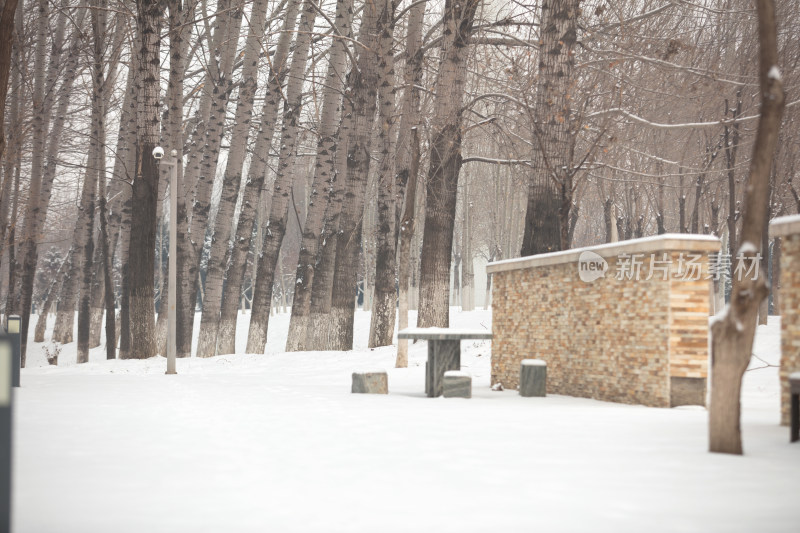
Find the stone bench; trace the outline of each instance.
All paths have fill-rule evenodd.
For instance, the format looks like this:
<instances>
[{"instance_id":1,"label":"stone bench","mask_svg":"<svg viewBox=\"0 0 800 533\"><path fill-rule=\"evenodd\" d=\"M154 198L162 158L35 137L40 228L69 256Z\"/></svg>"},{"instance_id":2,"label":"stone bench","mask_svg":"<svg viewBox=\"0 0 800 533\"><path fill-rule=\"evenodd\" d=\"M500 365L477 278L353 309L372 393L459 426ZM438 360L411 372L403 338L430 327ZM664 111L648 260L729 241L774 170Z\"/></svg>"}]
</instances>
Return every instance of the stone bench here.
<instances>
[{"instance_id":1,"label":"stone bench","mask_svg":"<svg viewBox=\"0 0 800 533\"><path fill-rule=\"evenodd\" d=\"M443 396L446 398L471 398L472 384L472 379L469 373L453 370L444 372L443 385Z\"/></svg>"},{"instance_id":2,"label":"stone bench","mask_svg":"<svg viewBox=\"0 0 800 533\"><path fill-rule=\"evenodd\" d=\"M398 339L419 340L428 340L428 360L426 368L425 391L428 397L437 397L443 395L443 384L445 371L460 370L460 341L467 339L488 340L492 339L492 333L484 330L476 330L441 328L408 328L398 332Z\"/></svg>"},{"instance_id":3,"label":"stone bench","mask_svg":"<svg viewBox=\"0 0 800 533\"><path fill-rule=\"evenodd\" d=\"M359 372L352 373L352 380L351 393L380 394L388 394L388 377L386 371Z\"/></svg>"},{"instance_id":4,"label":"stone bench","mask_svg":"<svg viewBox=\"0 0 800 533\"><path fill-rule=\"evenodd\" d=\"M790 442L795 442L800 440L800 372L793 372L789 377L791 401L790 414Z\"/></svg>"},{"instance_id":5,"label":"stone bench","mask_svg":"<svg viewBox=\"0 0 800 533\"><path fill-rule=\"evenodd\" d=\"M523 359L521 363L519 389L519 394L524 397L542 397L546 396L546 386L547 366L545 361L538 359Z\"/></svg>"}]
</instances>

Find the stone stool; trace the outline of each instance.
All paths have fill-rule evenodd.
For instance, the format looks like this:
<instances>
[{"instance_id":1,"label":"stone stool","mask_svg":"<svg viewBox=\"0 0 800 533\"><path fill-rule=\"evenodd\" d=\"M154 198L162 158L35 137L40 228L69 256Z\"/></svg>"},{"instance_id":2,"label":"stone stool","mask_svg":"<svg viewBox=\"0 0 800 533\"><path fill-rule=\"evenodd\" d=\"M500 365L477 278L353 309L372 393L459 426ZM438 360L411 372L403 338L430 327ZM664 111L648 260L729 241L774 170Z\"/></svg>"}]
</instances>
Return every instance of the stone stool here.
<instances>
[{"instance_id":1,"label":"stone stool","mask_svg":"<svg viewBox=\"0 0 800 533\"><path fill-rule=\"evenodd\" d=\"M465 372L452 370L444 372L443 387L443 396L447 398L471 398L471 376Z\"/></svg>"},{"instance_id":2,"label":"stone stool","mask_svg":"<svg viewBox=\"0 0 800 533\"><path fill-rule=\"evenodd\" d=\"M521 362L519 389L520 395L524 397L542 397L546 396L546 379L547 367L545 361L537 359L526 359Z\"/></svg>"},{"instance_id":3,"label":"stone stool","mask_svg":"<svg viewBox=\"0 0 800 533\"><path fill-rule=\"evenodd\" d=\"M354 372L352 375L352 384L351 393L382 394L388 394L388 377L386 371L374 371L370 372Z\"/></svg>"}]
</instances>

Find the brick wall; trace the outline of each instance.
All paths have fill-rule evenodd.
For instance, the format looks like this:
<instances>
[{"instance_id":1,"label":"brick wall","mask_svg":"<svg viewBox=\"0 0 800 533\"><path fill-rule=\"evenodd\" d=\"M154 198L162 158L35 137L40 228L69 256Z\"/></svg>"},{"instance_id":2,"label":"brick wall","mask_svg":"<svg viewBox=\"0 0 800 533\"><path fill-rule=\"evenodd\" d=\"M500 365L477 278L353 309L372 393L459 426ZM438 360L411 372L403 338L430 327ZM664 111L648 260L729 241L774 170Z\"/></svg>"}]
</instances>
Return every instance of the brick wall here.
<instances>
[{"instance_id":1,"label":"brick wall","mask_svg":"<svg viewBox=\"0 0 800 533\"><path fill-rule=\"evenodd\" d=\"M493 274L493 306L492 381L508 388L518 388L520 361L527 358L544 359L548 365L547 393L570 395L612 401L658 406L704 403L708 361L708 323L709 305L708 254L720 251L717 238L702 236L666 235L493 263L486 270ZM609 264L605 276L591 281L582 281L578 269L579 258L586 250L597 254ZM631 267L633 256L640 264L637 276ZM683 274L695 268L698 279Z\"/></svg>"},{"instance_id":2,"label":"brick wall","mask_svg":"<svg viewBox=\"0 0 800 533\"><path fill-rule=\"evenodd\" d=\"M779 374L781 389L781 422L784 426L789 424L789 414L790 404L788 376L790 373L800 371L800 216L775 218L770 224L770 237L781 237L781 255L780 259L781 275L781 281L779 305L781 318L781 360Z\"/></svg>"}]
</instances>

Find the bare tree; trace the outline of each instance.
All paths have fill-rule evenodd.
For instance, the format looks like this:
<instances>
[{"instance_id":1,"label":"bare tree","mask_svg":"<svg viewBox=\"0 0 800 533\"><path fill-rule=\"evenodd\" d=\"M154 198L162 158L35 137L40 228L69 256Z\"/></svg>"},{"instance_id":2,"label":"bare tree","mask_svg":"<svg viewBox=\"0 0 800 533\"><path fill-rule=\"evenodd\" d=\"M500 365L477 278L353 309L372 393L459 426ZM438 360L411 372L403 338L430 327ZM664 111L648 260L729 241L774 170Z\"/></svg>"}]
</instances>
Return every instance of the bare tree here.
<instances>
[{"instance_id":1,"label":"bare tree","mask_svg":"<svg viewBox=\"0 0 800 533\"><path fill-rule=\"evenodd\" d=\"M417 326L424 327L449 327L449 278L454 228L458 180L462 158L461 154L463 99L466 76L466 61L467 49L479 0L445 1L439 70L435 88L436 97L432 121L432 134L427 182L425 221L420 270L420 307Z\"/></svg>"},{"instance_id":2,"label":"bare tree","mask_svg":"<svg viewBox=\"0 0 800 533\"><path fill-rule=\"evenodd\" d=\"M264 105L262 109L259 128L244 190L241 209L226 277L227 287L223 295L218 334L217 349L218 353L235 353L236 324L241 292L247 268L247 257L254 231L262 189L264 188L266 169L278 114L278 107L283 98L282 86L288 72L287 65L290 44L300 7L300 0L290 0L286 7L283 27L271 62Z\"/></svg>"},{"instance_id":3,"label":"bare tree","mask_svg":"<svg viewBox=\"0 0 800 533\"><path fill-rule=\"evenodd\" d=\"M375 281L368 346L375 347L391 345L395 324L397 298L396 279L396 236L395 181L396 138L397 130L395 123L395 83L393 45L394 23L394 5L390 3L390 8L384 10L378 23L378 59L379 83L378 96L378 144L380 148L379 164L377 180L377 214L378 218L375 232L376 250Z\"/></svg>"},{"instance_id":4,"label":"bare tree","mask_svg":"<svg viewBox=\"0 0 800 533\"><path fill-rule=\"evenodd\" d=\"M396 226L398 237L398 330L408 328L409 288L411 273L411 244L415 229L415 213L420 157L419 125L420 121L420 96L418 88L422 81L423 57L421 46L423 21L427 2L418 2L410 9L407 23L406 56L404 71L404 87L400 122L397 145L397 198L396 203L398 215ZM398 338L398 352L395 367L404 368L408 366L408 340Z\"/></svg>"},{"instance_id":5,"label":"bare tree","mask_svg":"<svg viewBox=\"0 0 800 533\"><path fill-rule=\"evenodd\" d=\"M365 4L362 15L357 58L347 77L343 109L343 123L349 116L352 122L347 131L346 162L346 191L343 200L338 229L335 266L331 296L331 311L326 324L327 333L322 334L332 341L331 350L352 350L355 295L357 281L359 248L361 243L363 209L371 156L372 127L374 123L379 75L376 54L378 47L378 23L386 9L391 9L391 0Z\"/></svg>"},{"instance_id":6,"label":"bare tree","mask_svg":"<svg viewBox=\"0 0 800 533\"><path fill-rule=\"evenodd\" d=\"M17 0L5 0L0 13L0 52L0 161L4 157L6 144L5 133L5 112L11 67L11 55L13 44L15 15L17 7Z\"/></svg>"},{"instance_id":7,"label":"bare tree","mask_svg":"<svg viewBox=\"0 0 800 533\"><path fill-rule=\"evenodd\" d=\"M229 257L229 242L233 223L235 203L238 198L250 129L250 124L255 98L261 41L267 27L267 12L268 2L264 0L256 0L253 5L249 20L250 25L244 52L244 62L229 153L226 166L221 196L213 232L205 284L205 295L198 339L197 356L206 358L217 354L217 334L220 321L219 315L222 303L223 279ZM238 287L228 290L240 291Z\"/></svg>"},{"instance_id":8,"label":"bare tree","mask_svg":"<svg viewBox=\"0 0 800 533\"><path fill-rule=\"evenodd\" d=\"M277 175L273 187L273 198L266 230L263 236L262 250L257 263L257 275L248 334L247 353L263 353L265 347L272 295L272 290L281 247L285 235L289 207L295 175L295 154L298 138L300 114L302 109L302 87L317 7L317 0L305 0L297 39L288 77L283 115Z\"/></svg>"},{"instance_id":9,"label":"bare tree","mask_svg":"<svg viewBox=\"0 0 800 533\"><path fill-rule=\"evenodd\" d=\"M162 3L155 0L137 0L137 31L140 41L140 47L137 51L139 73L137 77L140 88L138 94L136 162L136 174L133 184L132 198L134 207L132 212L128 264L130 275L130 287L129 306L131 338L135 340L127 357L140 359L156 355L155 320L153 303L156 217L159 174L157 161L153 156L153 149L158 145L160 120L159 111L159 95L160 33L162 17Z\"/></svg>"},{"instance_id":10,"label":"bare tree","mask_svg":"<svg viewBox=\"0 0 800 533\"><path fill-rule=\"evenodd\" d=\"M328 67L324 85L318 144L310 195L299 254L286 351L305 351L311 305L311 293L317 267L316 260L323 226L324 216L335 177L334 158L339 146L339 140L337 128L337 114L341 105L341 92L346 71L348 38L350 38L353 12L353 0L338 0L334 22L335 32L329 52Z\"/></svg>"},{"instance_id":11,"label":"bare tree","mask_svg":"<svg viewBox=\"0 0 800 533\"><path fill-rule=\"evenodd\" d=\"M759 305L768 293L764 272L751 268L740 278L734 278L730 304L725 315L712 324L711 382L711 396L709 412L709 449L713 452L739 454L743 453L740 424L740 399L742 378L751 358ZM778 68L777 39L774 0L757 0L759 55L759 73L761 101L761 113L751 162L745 199L741 241L738 251L748 266L753 267L761 246L769 200L769 181L784 105L784 91L780 72Z\"/></svg>"}]
</instances>

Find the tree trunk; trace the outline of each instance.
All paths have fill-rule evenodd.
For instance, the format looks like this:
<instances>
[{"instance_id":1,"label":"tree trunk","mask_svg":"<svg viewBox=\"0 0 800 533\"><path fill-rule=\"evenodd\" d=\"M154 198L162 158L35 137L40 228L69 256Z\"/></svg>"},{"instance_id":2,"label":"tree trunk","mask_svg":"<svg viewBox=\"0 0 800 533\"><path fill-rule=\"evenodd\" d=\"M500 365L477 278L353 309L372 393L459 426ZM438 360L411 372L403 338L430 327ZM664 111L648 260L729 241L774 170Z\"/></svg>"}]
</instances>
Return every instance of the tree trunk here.
<instances>
[{"instance_id":1,"label":"tree trunk","mask_svg":"<svg viewBox=\"0 0 800 533\"><path fill-rule=\"evenodd\" d=\"M335 24L339 34L334 35L329 54L328 70L325 78L318 144L307 214L303 228L302 239L299 255L286 351L301 351L306 349L306 343L311 305L311 295L312 287L315 282L316 261L323 225L324 215L328 206L329 192L333 187L335 178L334 158L339 146L339 139L336 125L337 113L341 104L341 91L343 82L341 73L346 71L347 57L347 39L351 37L351 27L353 12L353 0L337 0Z\"/></svg>"},{"instance_id":2,"label":"tree trunk","mask_svg":"<svg viewBox=\"0 0 800 533\"><path fill-rule=\"evenodd\" d=\"M729 248L731 255L737 248L736 222L738 217L736 196L736 192L735 169L740 138L740 127L738 122L730 126L726 125L724 128L724 143L726 159L728 190L728 215L727 220ZM740 115L742 110L742 88L737 89L737 101L736 106L732 111L733 119L737 119ZM725 114L727 115L730 108L726 98L725 105Z\"/></svg>"},{"instance_id":3,"label":"tree trunk","mask_svg":"<svg viewBox=\"0 0 800 533\"><path fill-rule=\"evenodd\" d=\"M743 452L740 427L740 399L742 378L751 358L753 341L759 304L768 292L763 271L756 277L753 269L741 277L734 276L730 304L724 317L712 324L711 385L711 396L709 412L709 449L713 452L739 454ZM774 5L773 0L758 0L759 73L761 100L761 112L750 167L746 194L744 200L744 215L742 229L742 244L739 249L747 265L752 267L760 246L768 209L770 171L777 143L784 103L784 93L780 75L777 69L778 59Z\"/></svg>"},{"instance_id":4,"label":"tree trunk","mask_svg":"<svg viewBox=\"0 0 800 533\"><path fill-rule=\"evenodd\" d=\"M415 213L420 154L418 127L420 120L420 99L418 87L421 83L422 71L422 54L421 50L422 24L425 12L426 2L420 2L411 8L407 21L406 60L404 71L404 86L401 121L398 134L397 151L397 196L396 205L398 214L396 228L398 235L398 283L399 287L398 308L398 331L408 327L409 297L409 289L411 274L411 250L415 227ZM397 368L406 368L408 364L408 339L398 339Z\"/></svg>"},{"instance_id":5,"label":"tree trunk","mask_svg":"<svg viewBox=\"0 0 800 533\"><path fill-rule=\"evenodd\" d=\"M43 159L47 129L47 119L45 105L45 61L47 46L48 24L48 4L46 0L38 0L38 19L36 25L36 47L34 65L32 124L32 139L33 147L31 158L30 180L22 243L21 284L21 297L19 308L14 309L21 317L21 366L25 367L28 326L30 319L33 287L38 256L38 236L46 215L46 206L42 204L42 183Z\"/></svg>"},{"instance_id":6,"label":"tree trunk","mask_svg":"<svg viewBox=\"0 0 800 533\"><path fill-rule=\"evenodd\" d=\"M92 310L92 275L94 271L94 222L98 183L100 179L105 180L105 147L104 102L105 82L103 53L106 37L106 27L105 4L103 0L92 0L90 13L93 38L92 88L91 131L89 147L89 163L85 176L78 225L81 240L75 244L83 250L82 256L83 262L81 275L78 322L77 363L88 363L89 357Z\"/></svg>"},{"instance_id":7,"label":"tree trunk","mask_svg":"<svg viewBox=\"0 0 800 533\"><path fill-rule=\"evenodd\" d=\"M283 27L272 62L267 85L267 91L261 117L260 127L256 140L243 195L242 204L226 276L226 289L223 295L217 339L217 352L221 354L235 353L236 328L238 304L247 267L247 258L253 235L262 190L264 186L265 176L279 105L283 97L281 88L287 73L286 65L292 36L300 6L300 0L290 0L287 6Z\"/></svg>"},{"instance_id":8,"label":"tree trunk","mask_svg":"<svg viewBox=\"0 0 800 533\"><path fill-rule=\"evenodd\" d=\"M297 39L292 57L287 84L283 115L277 175L274 183L272 201L266 230L263 235L262 250L257 262L256 282L248 334L247 353L263 353L265 349L275 273L277 267L281 247L285 233L295 174L295 153L298 139L300 115L302 110L302 88L317 6L316 0L305 0Z\"/></svg>"},{"instance_id":9,"label":"tree trunk","mask_svg":"<svg viewBox=\"0 0 800 533\"><path fill-rule=\"evenodd\" d=\"M394 27L394 4L389 2L378 23L379 46L378 51L378 72L380 76L378 93L379 105L379 130L378 143L381 148L378 175L376 243L376 260L372 309L368 346L372 347L387 346L392 344L395 325L397 298L396 277L396 213L395 202L396 166L395 87L394 60L392 51Z\"/></svg>"},{"instance_id":10,"label":"tree trunk","mask_svg":"<svg viewBox=\"0 0 800 533\"><path fill-rule=\"evenodd\" d=\"M461 301L462 311L470 311L474 310L474 273L472 247L472 222L473 220L470 196L470 189L465 181L463 189L463 217L462 240L461 291Z\"/></svg>"},{"instance_id":11,"label":"tree trunk","mask_svg":"<svg viewBox=\"0 0 800 533\"><path fill-rule=\"evenodd\" d=\"M10 130L10 140L6 142L6 148L4 153L0 154L3 164L2 168L4 177L0 191L0 262L7 245L8 255L9 284L7 286L7 296L12 296L15 285L11 279L16 271L15 258L16 245L14 239L19 201L19 182L21 167L21 158L23 139L23 132L21 115L22 103L25 97L25 87L22 82L20 68L14 68L12 72L11 87L11 95L7 106L10 110L9 122ZM17 10L15 21L17 36L24 31L23 9L21 4ZM21 44L17 38L13 44L14 54L20 54ZM12 307L6 306L6 316ZM9 218L10 211L14 215Z\"/></svg>"},{"instance_id":12,"label":"tree trunk","mask_svg":"<svg viewBox=\"0 0 800 533\"><path fill-rule=\"evenodd\" d=\"M579 13L579 0L552 0L541 4L542 21L539 54L539 72L535 98L534 146L539 150L534 159L534 168L529 185L524 238L521 252L522 256L551 252L564 249L567 245L566 239L572 190L572 155L574 144L572 132L571 102L574 82L573 76L574 62L573 47L577 40L577 20Z\"/></svg>"},{"instance_id":13,"label":"tree trunk","mask_svg":"<svg viewBox=\"0 0 800 533\"><path fill-rule=\"evenodd\" d=\"M391 2L382 1L365 5L362 16L357 59L347 76L346 91L342 116L352 115L352 126L349 130L346 150L346 193L343 200L337 236L336 256L331 297L331 312L327 322L330 329L331 350L352 350L354 316L358 269L358 259L362 230L362 219L370 159L370 149L376 106L376 99L379 77L376 53L378 49L378 23L385 10L390 10Z\"/></svg>"},{"instance_id":14,"label":"tree trunk","mask_svg":"<svg viewBox=\"0 0 800 533\"><path fill-rule=\"evenodd\" d=\"M130 335L135 341L131 345L128 357L138 359L148 358L156 355L154 303L154 285L155 239L159 173L157 162L152 153L159 140L159 82L161 11L161 3L154 0L137 0L137 30L140 40L140 47L137 51L139 74L137 78L140 88L138 94L137 125L136 172L133 184L132 198L133 206L131 222L128 264L129 272L129 297Z\"/></svg>"},{"instance_id":15,"label":"tree trunk","mask_svg":"<svg viewBox=\"0 0 800 533\"><path fill-rule=\"evenodd\" d=\"M131 58L126 85L126 91L121 112L115 159L110 190L111 208L107 223L111 231L110 240L110 250L125 264L129 253L131 212L132 206L132 187L135 171L136 120L138 91L139 83L135 80L138 75L137 54L133 53ZM120 314L115 313L115 339L119 341L119 358L126 358L130 350L130 337L128 303L128 268L122 268L120 272ZM139 48L138 37L134 36L133 49Z\"/></svg>"},{"instance_id":16,"label":"tree trunk","mask_svg":"<svg viewBox=\"0 0 800 533\"><path fill-rule=\"evenodd\" d=\"M4 125L5 127L5 116L6 100L9 82L11 67L11 55L13 44L15 16L17 5L17 0L5 0L0 17L0 45L0 160L2 160L5 154L6 143Z\"/></svg>"},{"instance_id":17,"label":"tree trunk","mask_svg":"<svg viewBox=\"0 0 800 533\"><path fill-rule=\"evenodd\" d=\"M449 282L458 180L461 165L462 103L465 85L467 48L477 7L481 0L464 0L460 2L446 0L443 19L444 37L442 41L439 72L435 88L436 95L432 120L430 158L427 185L427 196L421 261L420 296L418 322L418 327L449 327Z\"/></svg>"},{"instance_id":18,"label":"tree trunk","mask_svg":"<svg viewBox=\"0 0 800 533\"><path fill-rule=\"evenodd\" d=\"M43 304L36 323L34 334L34 342L44 342L48 316L52 307L53 302L56 301L58 293L57 286L61 280L66 262L64 262L59 269L58 273L54 279L51 282L49 287Z\"/></svg>"},{"instance_id":19,"label":"tree trunk","mask_svg":"<svg viewBox=\"0 0 800 533\"><path fill-rule=\"evenodd\" d=\"M417 127L411 129L411 137L410 142L412 151L408 171L408 178L406 192L406 202L405 211L401 220L398 266L399 288L399 320L398 331L408 327L409 291L411 273L411 250L414 231L417 180L419 172L420 158L420 147ZM398 339L398 352L396 362L396 368L406 368L408 364L408 339Z\"/></svg>"},{"instance_id":20,"label":"tree trunk","mask_svg":"<svg viewBox=\"0 0 800 533\"><path fill-rule=\"evenodd\" d=\"M78 60L82 52L82 33L76 30L71 36L67 60L61 65L61 40L57 29L55 42L50 59L46 82L43 78L44 53L37 45L34 73L34 88L33 143L34 147L31 159L31 177L25 219L25 231L21 248L22 260L19 265L21 282L19 291L20 299L18 306L14 306L21 319L22 356L21 361L24 368L26 347L36 265L38 261L38 244L35 237L42 233L51 197L53 182L58 164L61 139L69 108L72 86L80 71ZM79 8L75 17L75 28L82 28L87 9ZM62 68L65 74L60 86L55 90L56 78ZM44 98L44 89L55 92L55 98ZM40 16L46 18L46 4L40 3ZM46 27L40 41L44 47L47 31ZM48 128L51 114L54 118L52 128ZM37 105L37 98L45 99L43 103ZM54 113L52 109L54 103L58 104ZM37 83L45 86L37 89ZM72 333L70 325L70 342Z\"/></svg>"},{"instance_id":21,"label":"tree trunk","mask_svg":"<svg viewBox=\"0 0 800 533\"><path fill-rule=\"evenodd\" d=\"M211 198L222 138L227 105L232 87L231 79L242 14L241 3L236 0L222 0L219 5L211 47L214 53L209 59L202 97L199 106L199 121L193 136L186 169L183 178L186 196L179 201L178 210L179 227L178 234L182 236L178 244L177 309L177 353L179 357L190 356L199 282L199 267L205 242ZM188 217L191 209L191 224Z\"/></svg>"},{"instance_id":22,"label":"tree trunk","mask_svg":"<svg viewBox=\"0 0 800 533\"><path fill-rule=\"evenodd\" d=\"M226 167L219 207L216 217L212 239L205 285L206 289L198 340L197 357L208 357L217 354L217 337L222 300L223 280L229 257L229 244L234 216L234 210L239 193L243 167L249 135L251 117L257 86L259 55L261 48L261 40L266 29L268 0L257 0L253 5L250 17L250 27L245 48L244 63L234 122L231 144ZM234 288L238 296L239 287Z\"/></svg>"}]
</instances>

